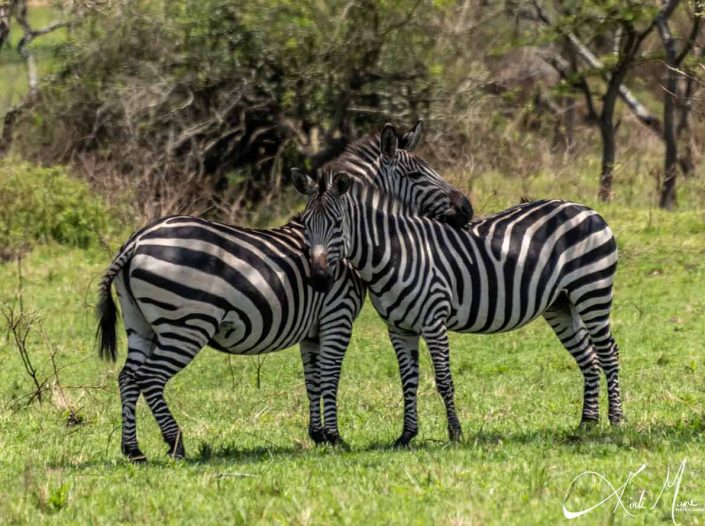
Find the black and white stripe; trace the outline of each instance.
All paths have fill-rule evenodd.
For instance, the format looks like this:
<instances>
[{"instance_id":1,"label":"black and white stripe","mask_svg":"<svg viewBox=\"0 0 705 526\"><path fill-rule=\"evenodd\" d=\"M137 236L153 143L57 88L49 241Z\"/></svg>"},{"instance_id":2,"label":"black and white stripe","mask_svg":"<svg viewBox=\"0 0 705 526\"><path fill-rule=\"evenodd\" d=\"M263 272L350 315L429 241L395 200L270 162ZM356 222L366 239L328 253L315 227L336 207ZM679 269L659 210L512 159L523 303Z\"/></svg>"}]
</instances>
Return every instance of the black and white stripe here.
<instances>
[{"instance_id":1,"label":"black and white stripe","mask_svg":"<svg viewBox=\"0 0 705 526\"><path fill-rule=\"evenodd\" d=\"M305 229L311 223L326 223L329 239L345 238L347 261L358 271L379 314L386 320L399 363L404 393L404 431L396 443L405 445L417 434L416 395L418 383L418 345L420 336L428 343L438 389L446 405L450 438L455 441L462 433L454 405L454 391L449 364L448 331L490 333L514 330L542 315L577 362L584 377L583 424L598 420L599 369L607 376L610 421L615 425L623 418L618 379L618 349L609 327L613 282L617 261L617 248L611 229L597 212L579 204L555 200L526 203L471 224L460 231L428 218L411 215L399 199L369 185L353 183L349 192L345 193L345 174L339 174L333 186L312 197L303 216Z\"/></svg>"},{"instance_id":2,"label":"black and white stripe","mask_svg":"<svg viewBox=\"0 0 705 526\"><path fill-rule=\"evenodd\" d=\"M116 309L111 294L111 284L115 282L127 334L128 356L119 377L122 406L122 450L131 460L144 460L136 436L135 409L139 394L143 394L174 457L185 456L180 430L163 397L167 381L187 365L206 344L232 354L256 354L277 351L300 343L310 407L309 434L315 442L340 442L337 423L336 397L342 359L351 335L352 324L364 301L364 285L346 264L310 278L307 250L315 257L319 248L305 244L302 223L298 217L281 227L269 230L241 228L185 216L166 217L138 231L125 243L100 284L99 334L102 356L116 359ZM399 140L392 127L385 127L384 133L358 141L324 171L345 169L372 185L380 164L382 138L398 140L409 149L417 144L422 128L420 124ZM438 176L419 161L395 168L413 170L413 176L430 182L426 184L444 207L429 208L420 195L416 197L422 212L450 217L457 213L452 209L452 187L446 187ZM293 178L302 191L309 192L311 178L296 172ZM409 191L403 185L389 191ZM322 399L324 417L319 413ZM317 261L316 269L326 262Z\"/></svg>"}]
</instances>

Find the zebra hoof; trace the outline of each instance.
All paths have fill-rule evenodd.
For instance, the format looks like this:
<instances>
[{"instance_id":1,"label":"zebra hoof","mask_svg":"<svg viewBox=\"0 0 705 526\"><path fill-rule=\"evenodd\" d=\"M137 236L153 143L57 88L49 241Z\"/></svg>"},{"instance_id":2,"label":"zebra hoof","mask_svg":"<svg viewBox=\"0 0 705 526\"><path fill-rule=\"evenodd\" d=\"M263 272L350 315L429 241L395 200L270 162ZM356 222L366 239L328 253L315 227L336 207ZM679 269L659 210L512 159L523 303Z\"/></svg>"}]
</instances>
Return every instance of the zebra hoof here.
<instances>
[{"instance_id":1,"label":"zebra hoof","mask_svg":"<svg viewBox=\"0 0 705 526\"><path fill-rule=\"evenodd\" d=\"M136 447L129 447L123 446L122 451L129 461L136 464L145 463L147 459L145 455Z\"/></svg>"},{"instance_id":2,"label":"zebra hoof","mask_svg":"<svg viewBox=\"0 0 705 526\"><path fill-rule=\"evenodd\" d=\"M326 439L328 443L338 448L342 449L346 451L350 451L350 447L340 436L337 432L333 433L329 432L326 432Z\"/></svg>"},{"instance_id":3,"label":"zebra hoof","mask_svg":"<svg viewBox=\"0 0 705 526\"><path fill-rule=\"evenodd\" d=\"M320 445L329 442L328 438L323 428L309 428L309 436L316 445Z\"/></svg>"},{"instance_id":4,"label":"zebra hoof","mask_svg":"<svg viewBox=\"0 0 705 526\"><path fill-rule=\"evenodd\" d=\"M619 416L610 416L609 419L611 426L616 427L620 427L622 423L622 415L617 415Z\"/></svg>"},{"instance_id":5,"label":"zebra hoof","mask_svg":"<svg viewBox=\"0 0 705 526\"><path fill-rule=\"evenodd\" d=\"M579 429L582 430L587 430L595 428L598 424L600 419L596 418L589 418L583 417L579 425Z\"/></svg>"},{"instance_id":6,"label":"zebra hoof","mask_svg":"<svg viewBox=\"0 0 705 526\"><path fill-rule=\"evenodd\" d=\"M169 448L167 454L176 460L184 459L186 457L185 450L183 443L182 434L179 432L173 440L167 441Z\"/></svg>"},{"instance_id":7,"label":"zebra hoof","mask_svg":"<svg viewBox=\"0 0 705 526\"><path fill-rule=\"evenodd\" d=\"M393 447L400 449L409 447L411 442L415 437L417 433L416 432L410 433L412 432L405 432L394 442Z\"/></svg>"},{"instance_id":8,"label":"zebra hoof","mask_svg":"<svg viewBox=\"0 0 705 526\"><path fill-rule=\"evenodd\" d=\"M450 442L454 443L458 443L461 442L462 438L462 429L460 428L450 428L449 431L449 438Z\"/></svg>"}]
</instances>

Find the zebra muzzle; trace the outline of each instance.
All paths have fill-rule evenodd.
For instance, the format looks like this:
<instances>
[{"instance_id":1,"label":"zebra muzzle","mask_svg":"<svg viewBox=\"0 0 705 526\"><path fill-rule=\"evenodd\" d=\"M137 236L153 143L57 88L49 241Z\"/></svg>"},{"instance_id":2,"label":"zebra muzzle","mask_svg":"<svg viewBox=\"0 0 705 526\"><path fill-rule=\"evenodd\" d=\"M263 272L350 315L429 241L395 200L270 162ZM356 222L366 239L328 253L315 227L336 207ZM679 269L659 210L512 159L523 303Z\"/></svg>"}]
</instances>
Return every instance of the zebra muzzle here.
<instances>
[{"instance_id":1,"label":"zebra muzzle","mask_svg":"<svg viewBox=\"0 0 705 526\"><path fill-rule=\"evenodd\" d=\"M451 226L455 228L461 228L468 224L472 218L474 213L472 206L468 198L460 192L455 191L450 194L450 206L447 212L442 216L444 221Z\"/></svg>"},{"instance_id":2,"label":"zebra muzzle","mask_svg":"<svg viewBox=\"0 0 705 526\"><path fill-rule=\"evenodd\" d=\"M327 292L330 288L333 282L333 276L328 266L327 255L320 247L314 247L311 259L311 266L309 282L312 288L318 292Z\"/></svg>"}]
</instances>

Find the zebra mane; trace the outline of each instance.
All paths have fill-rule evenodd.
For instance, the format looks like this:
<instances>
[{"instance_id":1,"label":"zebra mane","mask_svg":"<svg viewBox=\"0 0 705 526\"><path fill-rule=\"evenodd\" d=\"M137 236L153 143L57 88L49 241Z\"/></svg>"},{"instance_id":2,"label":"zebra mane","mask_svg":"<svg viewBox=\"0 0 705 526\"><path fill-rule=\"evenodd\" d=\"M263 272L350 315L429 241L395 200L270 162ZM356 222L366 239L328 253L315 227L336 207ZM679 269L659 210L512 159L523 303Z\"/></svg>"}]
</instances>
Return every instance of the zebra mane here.
<instances>
[{"instance_id":1,"label":"zebra mane","mask_svg":"<svg viewBox=\"0 0 705 526\"><path fill-rule=\"evenodd\" d=\"M419 215L413 205L406 203L388 190L364 180L352 177L350 189L345 195L347 198L367 203L370 207L387 213L414 216Z\"/></svg>"},{"instance_id":2,"label":"zebra mane","mask_svg":"<svg viewBox=\"0 0 705 526\"><path fill-rule=\"evenodd\" d=\"M286 228L291 228L298 229L303 227L304 223L303 218L304 212L303 210L297 212L290 216L286 223L281 227Z\"/></svg>"},{"instance_id":3,"label":"zebra mane","mask_svg":"<svg viewBox=\"0 0 705 526\"><path fill-rule=\"evenodd\" d=\"M376 157L381 153L380 146L380 132L372 132L353 141L347 145L341 155L336 158L329 161L319 168L323 172L344 171L346 167L352 164L358 164L360 160L372 156Z\"/></svg>"}]
</instances>

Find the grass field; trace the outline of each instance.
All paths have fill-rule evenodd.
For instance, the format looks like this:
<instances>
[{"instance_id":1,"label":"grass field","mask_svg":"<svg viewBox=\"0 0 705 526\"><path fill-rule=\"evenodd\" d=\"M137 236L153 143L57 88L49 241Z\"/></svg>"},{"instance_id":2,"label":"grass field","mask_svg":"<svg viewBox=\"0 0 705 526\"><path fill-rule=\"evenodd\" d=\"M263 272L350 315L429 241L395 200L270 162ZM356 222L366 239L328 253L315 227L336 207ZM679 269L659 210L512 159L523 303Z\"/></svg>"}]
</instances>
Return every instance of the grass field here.
<instances>
[{"instance_id":1,"label":"grass field","mask_svg":"<svg viewBox=\"0 0 705 526\"><path fill-rule=\"evenodd\" d=\"M306 435L307 406L298 351L269 354L261 363L261 388L256 388L257 358L231 357L207 349L168 385L167 398L184 431L188 460L176 462L168 459L156 425L143 402L139 407L140 442L150 462L139 466L129 465L119 453L120 415L117 379L120 364L101 363L95 354L93 307L96 282L113 255L104 249L79 250L53 245L36 248L23 260L23 305L41 318L42 332L37 324L28 340L31 359L43 378L51 374L50 349L54 350L66 401L56 387L40 405L23 403L32 387L12 340L2 335L0 349L0 523L331 524L670 524L674 487L656 500L669 468L671 481L682 462L686 462L676 500L705 505L705 357L702 340L705 328L705 215L695 207L673 214L620 204L600 207L618 237L621 259L615 294L614 331L621 348L626 424L616 431L605 424L606 401L603 396L603 423L593 431L577 432L583 382L575 364L541 320L520 331L496 336L453 335L451 341L456 400L465 434L462 444L448 445L443 407L435 391L429 358L422 352L422 376L419 392L421 433L409 451L388 448L401 430L401 394L396 363L383 324L369 304L359 318L344 367L339 398L341 431L352 450L313 446ZM617 488L644 463L647 467L624 488L622 500L631 517L613 499L574 522L563 518L562 504L573 479L585 471L600 472ZM588 508L611 494L609 487L595 477L578 480L566 504L572 510ZM11 305L18 283L16 263L0 264L0 298ZM508 204L495 194L485 194L480 180L478 208L487 212ZM705 511L675 511L677 524L705 524ZM67 404L77 409L82 423L67 426ZM632 508L645 490L642 509ZM539 183L534 196L552 185ZM119 358L126 356L122 339Z\"/></svg>"}]
</instances>

